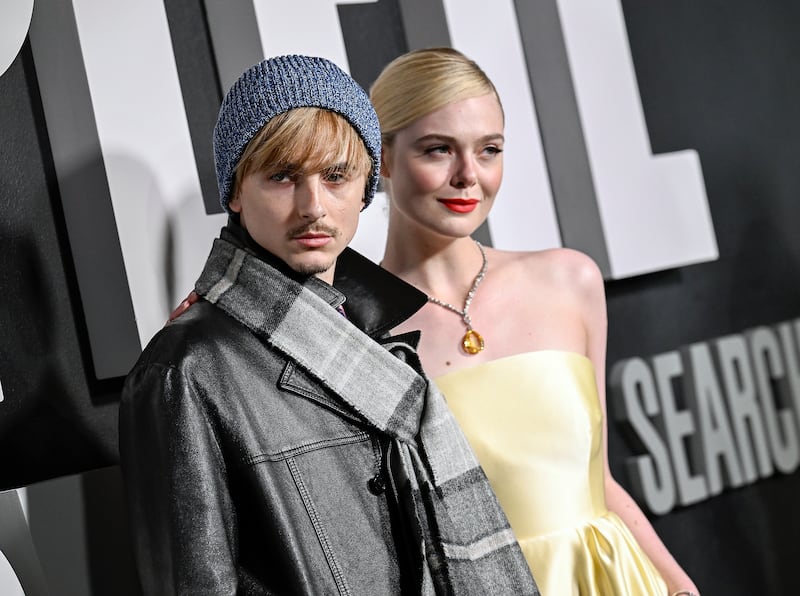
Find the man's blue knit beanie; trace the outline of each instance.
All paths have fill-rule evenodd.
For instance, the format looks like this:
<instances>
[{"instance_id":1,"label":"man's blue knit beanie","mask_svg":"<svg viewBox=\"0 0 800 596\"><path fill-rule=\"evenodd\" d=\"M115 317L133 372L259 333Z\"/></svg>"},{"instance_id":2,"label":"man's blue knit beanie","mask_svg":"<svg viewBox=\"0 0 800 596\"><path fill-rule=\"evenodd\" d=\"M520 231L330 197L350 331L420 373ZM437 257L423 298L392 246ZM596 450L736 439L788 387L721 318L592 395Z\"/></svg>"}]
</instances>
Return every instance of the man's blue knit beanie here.
<instances>
[{"instance_id":1,"label":"man's blue knit beanie","mask_svg":"<svg viewBox=\"0 0 800 596\"><path fill-rule=\"evenodd\" d=\"M348 121L362 138L372 161L372 169L364 199L366 205L370 203L377 189L380 172L381 139L378 118L366 92L347 74L332 62L322 58L297 55L290 55L267 59L245 71L231 87L222 103L214 131L213 145L221 206L228 212L236 166L249 142L264 125L277 115L298 107L319 107L338 113Z\"/></svg>"}]
</instances>

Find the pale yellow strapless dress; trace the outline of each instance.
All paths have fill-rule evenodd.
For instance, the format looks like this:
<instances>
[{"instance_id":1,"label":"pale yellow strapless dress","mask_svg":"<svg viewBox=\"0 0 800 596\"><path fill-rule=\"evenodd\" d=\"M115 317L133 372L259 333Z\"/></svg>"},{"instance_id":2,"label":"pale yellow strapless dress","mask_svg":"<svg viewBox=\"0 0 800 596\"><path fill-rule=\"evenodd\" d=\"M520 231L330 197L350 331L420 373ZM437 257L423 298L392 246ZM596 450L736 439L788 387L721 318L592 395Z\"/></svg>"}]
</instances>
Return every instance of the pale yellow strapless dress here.
<instances>
[{"instance_id":1,"label":"pale yellow strapless dress","mask_svg":"<svg viewBox=\"0 0 800 596\"><path fill-rule=\"evenodd\" d=\"M543 596L598 595L607 596L664 595L668 592L664 581L621 520L606 508L604 493L602 434L602 417L591 360L579 354L559 351L543 351L515 355L444 375L435 379L473 448L509 520Z\"/></svg>"}]
</instances>

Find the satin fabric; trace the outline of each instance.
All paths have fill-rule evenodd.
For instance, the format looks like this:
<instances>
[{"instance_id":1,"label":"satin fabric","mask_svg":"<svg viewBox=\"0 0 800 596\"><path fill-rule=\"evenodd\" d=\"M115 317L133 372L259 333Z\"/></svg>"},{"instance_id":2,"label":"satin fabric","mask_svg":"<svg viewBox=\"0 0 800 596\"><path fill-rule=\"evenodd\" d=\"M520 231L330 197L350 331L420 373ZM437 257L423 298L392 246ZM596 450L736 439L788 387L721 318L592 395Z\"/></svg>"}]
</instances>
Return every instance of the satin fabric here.
<instances>
[{"instance_id":1,"label":"satin fabric","mask_svg":"<svg viewBox=\"0 0 800 596\"><path fill-rule=\"evenodd\" d=\"M665 583L620 518L605 507L602 440L602 417L592 362L580 354L558 351L541 351L516 355L441 376L435 380L474 450L508 518L543 596L597 595L636 596L668 594Z\"/></svg>"}]
</instances>

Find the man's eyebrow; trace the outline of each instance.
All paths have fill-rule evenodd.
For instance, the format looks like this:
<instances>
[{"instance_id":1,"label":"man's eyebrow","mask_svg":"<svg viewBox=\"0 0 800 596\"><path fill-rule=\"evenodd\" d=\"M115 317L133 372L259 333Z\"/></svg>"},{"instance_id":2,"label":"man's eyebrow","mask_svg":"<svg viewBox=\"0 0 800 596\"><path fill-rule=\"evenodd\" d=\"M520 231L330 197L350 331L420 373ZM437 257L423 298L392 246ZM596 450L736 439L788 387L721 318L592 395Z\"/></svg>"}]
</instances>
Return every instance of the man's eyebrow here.
<instances>
[{"instance_id":1,"label":"man's eyebrow","mask_svg":"<svg viewBox=\"0 0 800 596\"><path fill-rule=\"evenodd\" d=\"M347 160L339 161L327 166L323 167L322 170L327 172L338 171L342 172L346 172L350 170L354 167L352 163Z\"/></svg>"},{"instance_id":2,"label":"man's eyebrow","mask_svg":"<svg viewBox=\"0 0 800 596\"><path fill-rule=\"evenodd\" d=\"M282 171L295 172L299 171L300 167L298 164L287 162L275 161L277 162L272 162L264 163L261 169L265 171Z\"/></svg>"}]
</instances>

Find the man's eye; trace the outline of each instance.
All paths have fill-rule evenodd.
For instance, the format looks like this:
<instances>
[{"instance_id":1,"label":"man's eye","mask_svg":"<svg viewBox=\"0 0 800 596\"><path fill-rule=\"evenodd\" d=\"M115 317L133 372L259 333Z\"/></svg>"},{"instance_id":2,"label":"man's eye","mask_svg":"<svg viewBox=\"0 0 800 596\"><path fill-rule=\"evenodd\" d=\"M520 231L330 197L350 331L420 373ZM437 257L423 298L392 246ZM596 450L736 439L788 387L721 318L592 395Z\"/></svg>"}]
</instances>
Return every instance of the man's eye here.
<instances>
[{"instance_id":1,"label":"man's eye","mask_svg":"<svg viewBox=\"0 0 800 596\"><path fill-rule=\"evenodd\" d=\"M278 172L270 175L269 180L277 182L285 182L290 180L292 178L288 172Z\"/></svg>"},{"instance_id":2,"label":"man's eye","mask_svg":"<svg viewBox=\"0 0 800 596\"><path fill-rule=\"evenodd\" d=\"M347 178L346 173L342 171L337 170L335 171L331 171L326 174L325 178L328 182L337 183L344 182Z\"/></svg>"}]
</instances>

